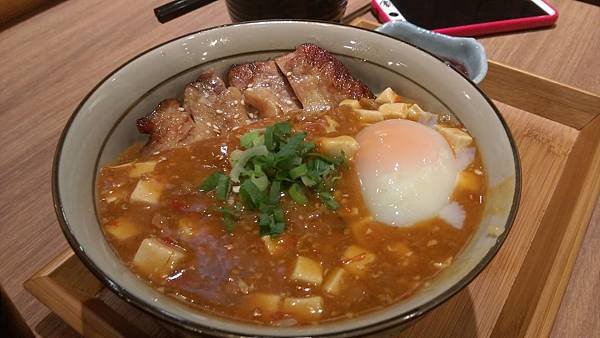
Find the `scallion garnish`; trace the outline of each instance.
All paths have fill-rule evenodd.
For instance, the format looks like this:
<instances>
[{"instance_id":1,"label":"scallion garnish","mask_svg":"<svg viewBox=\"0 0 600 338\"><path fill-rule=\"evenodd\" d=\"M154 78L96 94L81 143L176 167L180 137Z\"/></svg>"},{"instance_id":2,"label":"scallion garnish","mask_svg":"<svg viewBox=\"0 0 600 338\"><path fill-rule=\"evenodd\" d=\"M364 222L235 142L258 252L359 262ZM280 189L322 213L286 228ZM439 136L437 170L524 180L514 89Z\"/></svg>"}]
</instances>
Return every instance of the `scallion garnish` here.
<instances>
[{"instance_id":1,"label":"scallion garnish","mask_svg":"<svg viewBox=\"0 0 600 338\"><path fill-rule=\"evenodd\" d=\"M263 130L254 130L240 136L240 149L235 150L229 155L232 168L228 176L219 172L211 174L198 186L201 192L215 191L215 197L223 202L228 198L232 181L236 184L236 190L245 209L258 212L258 220L261 235L279 235L285 230L285 216L280 204L281 197L286 193L297 204L308 204L307 192L315 194L329 210L335 210L340 207L331 193L339 176L338 170L347 164L344 156L332 157L315 152L315 143L305 140L306 132L292 132L292 126L288 121L269 126ZM226 229L230 232L240 215L241 208L236 205L235 209L224 205L220 209Z\"/></svg>"}]
</instances>

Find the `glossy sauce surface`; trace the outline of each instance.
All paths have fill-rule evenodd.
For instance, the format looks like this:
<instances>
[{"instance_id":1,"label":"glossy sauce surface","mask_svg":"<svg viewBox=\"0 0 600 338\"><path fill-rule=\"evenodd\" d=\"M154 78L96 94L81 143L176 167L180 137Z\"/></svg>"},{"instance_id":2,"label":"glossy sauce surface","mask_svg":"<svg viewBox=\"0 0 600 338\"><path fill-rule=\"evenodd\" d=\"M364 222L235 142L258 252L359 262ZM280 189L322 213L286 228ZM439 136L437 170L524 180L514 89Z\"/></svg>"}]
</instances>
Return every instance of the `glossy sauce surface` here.
<instances>
[{"instance_id":1,"label":"glossy sauce surface","mask_svg":"<svg viewBox=\"0 0 600 338\"><path fill-rule=\"evenodd\" d=\"M274 121L264 120L234 131L228 135L199 142L187 147L165 151L145 158L138 158L138 146L124 152L118 164L102 167L97 182L99 216L109 242L123 261L158 290L200 309L235 319L273 325L299 325L350 317L385 307L410 296L450 263L468 241L481 218L484 200L485 174L478 152L466 171L480 179L478 188L469 190L456 189L451 198L462 206L466 215L462 228L458 229L436 217L406 228L393 227L374 221L362 198L360 183L352 161L342 173L334 194L341 207L335 211L329 210L312 195L306 205L299 205L287 197L282 200L287 226L282 236L265 239L260 237L256 213L244 212L231 233L226 231L220 214L214 211L215 201L210 194L198 192L197 186L212 172L230 170L228 154L239 146L239 136L249 130L266 126ZM294 130L307 131L309 140L324 136L355 135L365 126L348 110L336 109L323 115L308 119L293 119ZM136 267L132 261L143 239L156 238L162 243L184 254L167 273L149 273ZM299 257L307 258L321 266L323 280L319 282L299 281L291 277ZM153 182L161 187L159 197L155 204L140 203L130 200L130 195L140 180ZM131 162L157 162L153 169L140 175L132 174ZM133 230L124 233L110 231L124 222ZM320 296L319 303L298 304L298 299L315 299ZM327 288L336 276L340 277L335 289ZM366 266L357 270L351 266L362 261ZM338 124L334 132L328 127L332 120ZM361 248L354 255L350 248Z\"/></svg>"}]
</instances>

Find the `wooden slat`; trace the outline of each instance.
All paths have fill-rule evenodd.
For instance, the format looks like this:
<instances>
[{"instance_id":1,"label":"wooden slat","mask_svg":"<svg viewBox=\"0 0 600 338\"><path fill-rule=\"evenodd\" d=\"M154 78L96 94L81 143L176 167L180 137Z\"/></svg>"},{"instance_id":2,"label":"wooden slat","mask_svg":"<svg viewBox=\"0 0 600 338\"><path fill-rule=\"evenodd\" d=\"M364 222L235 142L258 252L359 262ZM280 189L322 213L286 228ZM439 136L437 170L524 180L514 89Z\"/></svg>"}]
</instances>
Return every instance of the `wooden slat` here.
<instances>
[{"instance_id":1,"label":"wooden slat","mask_svg":"<svg viewBox=\"0 0 600 338\"><path fill-rule=\"evenodd\" d=\"M145 333L126 321L111 308L95 296L103 288L101 283L94 277L74 254L70 249L58 256L31 278L24 283L25 288L79 333L87 337L146 337Z\"/></svg>"},{"instance_id":2,"label":"wooden slat","mask_svg":"<svg viewBox=\"0 0 600 338\"><path fill-rule=\"evenodd\" d=\"M548 335L572 270L575 257L600 192L600 181L597 176L600 171L600 116L582 130L572 150L560 181L542 221L517 277L505 303L492 335L499 337L521 337L525 336L536 337ZM534 318L536 322L532 325Z\"/></svg>"},{"instance_id":3,"label":"wooden slat","mask_svg":"<svg viewBox=\"0 0 600 338\"><path fill-rule=\"evenodd\" d=\"M495 61L488 61L489 68L487 76L480 86L490 97L521 109L578 129L582 128L600 114L600 96L523 71L514 68Z\"/></svg>"}]
</instances>

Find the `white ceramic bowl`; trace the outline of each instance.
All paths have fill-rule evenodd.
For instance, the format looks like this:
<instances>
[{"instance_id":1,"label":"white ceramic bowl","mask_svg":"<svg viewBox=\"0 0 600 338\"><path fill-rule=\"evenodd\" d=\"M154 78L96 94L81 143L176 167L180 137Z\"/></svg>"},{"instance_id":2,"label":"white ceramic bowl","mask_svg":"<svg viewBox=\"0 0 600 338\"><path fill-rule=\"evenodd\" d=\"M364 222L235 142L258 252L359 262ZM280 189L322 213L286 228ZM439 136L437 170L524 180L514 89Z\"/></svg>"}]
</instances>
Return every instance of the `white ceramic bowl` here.
<instances>
[{"instance_id":1,"label":"white ceramic bowl","mask_svg":"<svg viewBox=\"0 0 600 338\"><path fill-rule=\"evenodd\" d=\"M56 212L66 237L78 256L109 288L126 300L154 315L173 324L193 331L221 335L270 336L302 336L370 334L404 326L413 319L443 302L470 282L494 256L502 243L514 219L518 203L520 186L518 157L510 133L494 105L473 83L440 60L417 48L379 33L335 24L295 21L266 21L217 27L191 34L165 43L141 54L117 69L102 81L85 97L68 122L59 143L54 162L53 189ZM224 73L231 64L271 57L293 49L297 45L306 42L315 43L337 55L353 73L376 92L390 85L404 95L416 99L427 110L454 114L466 126L477 141L488 174L487 201L483 219L473 238L452 265L411 298L387 308L351 319L329 322L313 326L282 328L267 327L234 321L195 310L156 291L134 275L117 257L103 236L95 209L95 182L98 168L114 158L130 144L144 138L136 131L135 120L149 112L164 98L178 96L185 85L196 77L201 69L211 68ZM505 229L499 237L489 235L489 226Z\"/></svg>"}]
</instances>

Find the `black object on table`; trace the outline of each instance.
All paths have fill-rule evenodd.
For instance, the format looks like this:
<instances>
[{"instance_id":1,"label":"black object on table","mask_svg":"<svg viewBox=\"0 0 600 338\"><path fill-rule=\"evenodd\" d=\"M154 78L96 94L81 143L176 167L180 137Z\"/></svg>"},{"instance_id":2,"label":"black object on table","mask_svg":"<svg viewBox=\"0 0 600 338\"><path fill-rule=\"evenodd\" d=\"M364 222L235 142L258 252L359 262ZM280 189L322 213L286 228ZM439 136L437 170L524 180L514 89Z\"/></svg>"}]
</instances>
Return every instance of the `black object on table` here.
<instances>
[{"instance_id":1,"label":"black object on table","mask_svg":"<svg viewBox=\"0 0 600 338\"><path fill-rule=\"evenodd\" d=\"M197 9L213 2L217 0L175 0L154 9L155 15L160 23L164 23L176 18L189 12Z\"/></svg>"}]
</instances>

